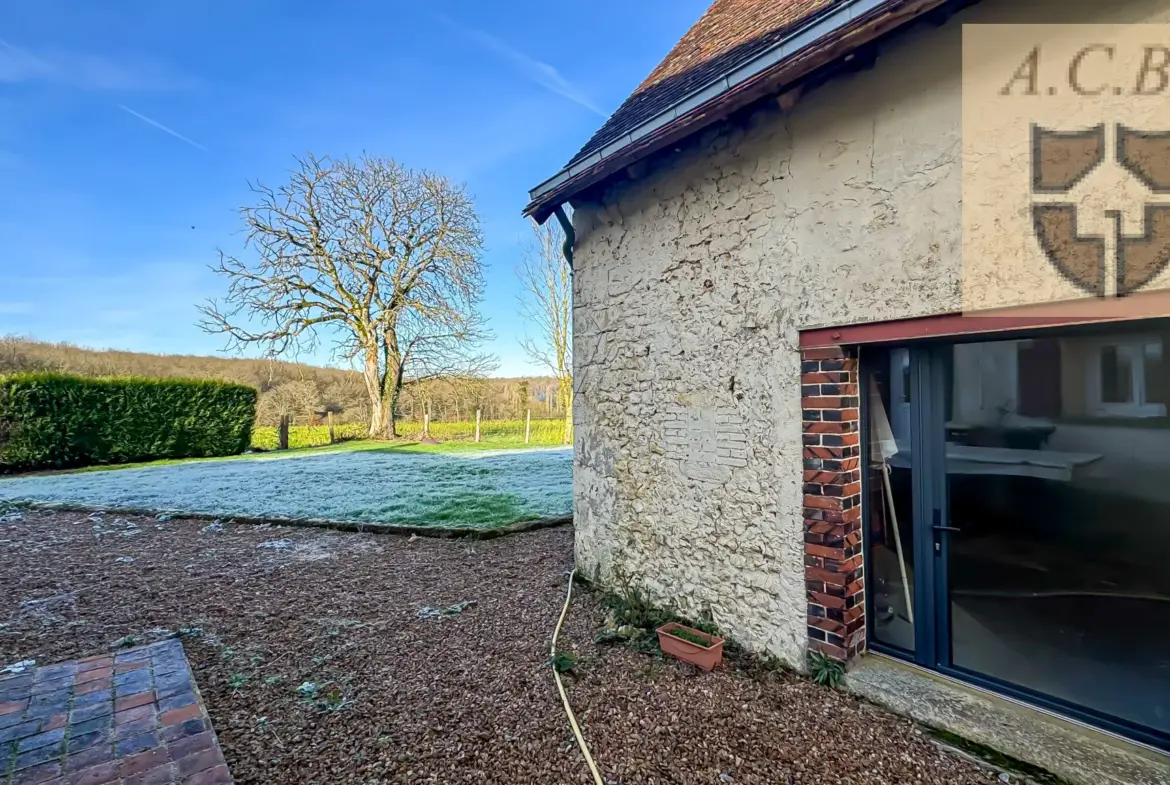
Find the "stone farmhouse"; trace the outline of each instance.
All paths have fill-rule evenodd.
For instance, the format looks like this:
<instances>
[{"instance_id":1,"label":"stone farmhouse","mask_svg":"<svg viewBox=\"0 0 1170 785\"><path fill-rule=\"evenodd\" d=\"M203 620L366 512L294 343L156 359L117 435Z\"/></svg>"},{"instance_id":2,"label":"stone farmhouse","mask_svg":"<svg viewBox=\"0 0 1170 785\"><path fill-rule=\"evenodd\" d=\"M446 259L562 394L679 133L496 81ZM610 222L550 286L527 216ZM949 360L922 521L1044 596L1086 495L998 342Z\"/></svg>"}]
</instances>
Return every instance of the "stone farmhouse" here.
<instances>
[{"instance_id":1,"label":"stone farmhouse","mask_svg":"<svg viewBox=\"0 0 1170 785\"><path fill-rule=\"evenodd\" d=\"M964 76L972 65L996 65L1006 90L1055 97L1025 24L1096 25L1101 39L1068 51L1051 79L1080 95L1146 96L1166 87L1170 34L1131 54L1110 43L1118 24L1170 24L1166 0L1099 2L887 0L718 0L563 169L532 190L526 215L565 227L574 276L576 554L580 571L601 582L627 580L688 616L709 619L744 646L804 669L810 650L848 663L847 689L1081 782L1170 782L1170 318L1170 298L1152 283L1170 257L1170 227L1155 199L1170 190L1170 143L1164 133L1132 132L1124 123L1071 124L1031 138L1034 150L1055 149L1056 173L1038 158L1020 167L1026 234L979 258L1006 276L1045 256L1060 274L1015 285L971 277L970 243L992 241L967 211L1005 201L968 190L978 167L966 153L995 136L963 131L1006 115L997 103L971 106ZM1093 168L1128 171L1152 193L1144 236L1128 225L1108 241L1084 233L1051 193L1071 189ZM1118 261L1094 267L1110 248ZM1126 70L1107 91L1113 66Z\"/></svg>"}]
</instances>

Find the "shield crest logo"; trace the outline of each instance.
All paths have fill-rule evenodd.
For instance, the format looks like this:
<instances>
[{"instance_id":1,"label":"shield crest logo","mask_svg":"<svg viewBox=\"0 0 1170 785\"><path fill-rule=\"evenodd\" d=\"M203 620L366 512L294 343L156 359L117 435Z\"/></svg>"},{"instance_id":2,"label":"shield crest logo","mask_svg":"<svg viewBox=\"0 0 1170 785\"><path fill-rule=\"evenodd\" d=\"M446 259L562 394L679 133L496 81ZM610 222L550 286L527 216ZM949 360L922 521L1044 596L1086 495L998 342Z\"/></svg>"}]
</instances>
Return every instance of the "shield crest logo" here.
<instances>
[{"instance_id":1,"label":"shield crest logo","mask_svg":"<svg viewBox=\"0 0 1170 785\"><path fill-rule=\"evenodd\" d=\"M975 24L964 26L962 140L962 293L964 313L989 312L997 309L1060 304L1063 313L1073 313L1084 302L1086 316L1113 307L1099 301L1132 298L1116 309L1148 309L1154 300L1143 295L1170 288L1170 43L1170 24Z\"/></svg>"},{"instance_id":2,"label":"shield crest logo","mask_svg":"<svg viewBox=\"0 0 1170 785\"><path fill-rule=\"evenodd\" d=\"M1106 211L1112 220L1113 238L1079 232L1079 199L1074 198L1077 187L1095 170L1111 161L1153 194L1170 194L1170 133L1141 132L1118 124L1113 127L1116 143L1107 145L1108 126L1101 124L1088 130L1065 132L1032 125L1032 212L1034 233L1048 261L1067 280L1085 293L1104 298L1111 292L1120 297L1135 293L1149 284L1170 262L1170 205L1145 203L1142 235L1124 235L1121 208ZM1036 195L1069 197L1069 201L1037 201Z\"/></svg>"}]
</instances>

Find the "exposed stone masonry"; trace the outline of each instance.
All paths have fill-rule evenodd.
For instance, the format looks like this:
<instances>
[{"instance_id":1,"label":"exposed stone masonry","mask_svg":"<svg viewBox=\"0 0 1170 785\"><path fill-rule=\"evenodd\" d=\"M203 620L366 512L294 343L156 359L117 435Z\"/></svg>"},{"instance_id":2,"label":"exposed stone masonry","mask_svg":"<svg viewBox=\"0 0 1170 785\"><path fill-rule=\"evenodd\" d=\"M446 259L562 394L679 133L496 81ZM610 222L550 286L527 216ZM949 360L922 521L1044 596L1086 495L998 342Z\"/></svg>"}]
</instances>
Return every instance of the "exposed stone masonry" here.
<instances>
[{"instance_id":1,"label":"exposed stone masonry","mask_svg":"<svg viewBox=\"0 0 1170 785\"><path fill-rule=\"evenodd\" d=\"M846 451L859 436L840 401L814 401L805 410L828 413L839 433L806 433L802 409L801 332L811 329L953 312L961 308L960 41L946 27L921 29L882 55L882 68L856 74L808 94L789 112L772 105L678 144L678 151L648 162L643 173L575 203L574 337L575 389L574 523L578 569L607 583L619 574L654 600L695 618L709 617L740 644L803 668L810 643L843 659L859 649L864 625L861 580L856 480L804 478L813 469L847 477L857 470L803 462L852 460L808 454L811 448ZM808 398L856 398L828 388Z\"/></svg>"}]
</instances>

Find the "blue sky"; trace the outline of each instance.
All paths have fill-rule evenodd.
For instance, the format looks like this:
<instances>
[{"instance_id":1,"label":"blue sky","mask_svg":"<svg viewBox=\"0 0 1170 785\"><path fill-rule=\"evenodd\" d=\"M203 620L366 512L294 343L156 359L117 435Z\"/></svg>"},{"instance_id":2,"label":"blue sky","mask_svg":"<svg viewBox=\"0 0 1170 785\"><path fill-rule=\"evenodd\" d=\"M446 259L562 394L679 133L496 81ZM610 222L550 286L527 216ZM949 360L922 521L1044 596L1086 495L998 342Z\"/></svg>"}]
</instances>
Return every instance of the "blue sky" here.
<instances>
[{"instance_id":1,"label":"blue sky","mask_svg":"<svg viewBox=\"0 0 1170 785\"><path fill-rule=\"evenodd\" d=\"M520 352L514 269L519 250L531 230L520 214L528 188L555 172L655 65L707 6L703 0L589 0L577 3L517 2L196 2L17 1L0 6L0 287L0 332L96 347L175 353L213 354L224 345L196 328L196 303L222 294L226 283L207 268L218 249L239 250L237 208L248 201L247 180L278 184L298 153L357 155L364 151L436 171L467 184L477 203L485 228L487 283L484 310L497 337L491 348L501 359L500 374L535 373Z\"/></svg>"}]
</instances>

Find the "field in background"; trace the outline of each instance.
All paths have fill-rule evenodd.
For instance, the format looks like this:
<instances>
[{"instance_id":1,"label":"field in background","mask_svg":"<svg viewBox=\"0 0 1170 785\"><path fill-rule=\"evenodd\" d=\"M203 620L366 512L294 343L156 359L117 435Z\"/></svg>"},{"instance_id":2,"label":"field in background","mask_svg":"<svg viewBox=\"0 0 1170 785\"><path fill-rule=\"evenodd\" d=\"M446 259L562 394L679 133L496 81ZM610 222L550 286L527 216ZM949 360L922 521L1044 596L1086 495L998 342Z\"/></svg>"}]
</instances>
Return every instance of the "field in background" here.
<instances>
[{"instance_id":1,"label":"field in background","mask_svg":"<svg viewBox=\"0 0 1170 785\"><path fill-rule=\"evenodd\" d=\"M483 420L480 424L480 442L523 446L525 442L525 420L520 419L504 420ZM564 421L559 419L533 419L531 423L529 444L533 446L553 446L563 444ZM473 442L475 437L475 421L458 422L432 422L429 427L431 437L441 441ZM322 446L330 444L328 426L294 426L289 429L289 449ZM277 428L260 426L253 429L252 448L263 450L275 450L277 446ZM359 424L335 425L334 430L337 442L366 438L367 426ZM399 421L398 431L401 438L416 440L423 438L422 423L411 421Z\"/></svg>"},{"instance_id":2,"label":"field in background","mask_svg":"<svg viewBox=\"0 0 1170 785\"><path fill-rule=\"evenodd\" d=\"M289 427L289 449L296 449L323 446L330 443L328 426L294 426ZM278 446L278 429L274 426L256 426L252 433L251 448L259 450L276 450ZM363 424L352 423L335 425L334 431L337 441L348 441L365 438L369 428Z\"/></svg>"},{"instance_id":3,"label":"field in background","mask_svg":"<svg viewBox=\"0 0 1170 785\"><path fill-rule=\"evenodd\" d=\"M523 441L525 434L525 419L509 419L507 420L482 420L480 424L480 437L482 441ZM463 421L461 422L432 422L429 426L430 436L438 440L473 441L475 436L475 421ZM530 437L532 445L561 445L563 440L564 420L534 419L531 423ZM422 422L398 422L398 432L403 438L414 439L422 439Z\"/></svg>"}]
</instances>

